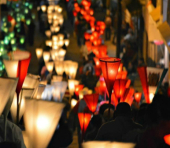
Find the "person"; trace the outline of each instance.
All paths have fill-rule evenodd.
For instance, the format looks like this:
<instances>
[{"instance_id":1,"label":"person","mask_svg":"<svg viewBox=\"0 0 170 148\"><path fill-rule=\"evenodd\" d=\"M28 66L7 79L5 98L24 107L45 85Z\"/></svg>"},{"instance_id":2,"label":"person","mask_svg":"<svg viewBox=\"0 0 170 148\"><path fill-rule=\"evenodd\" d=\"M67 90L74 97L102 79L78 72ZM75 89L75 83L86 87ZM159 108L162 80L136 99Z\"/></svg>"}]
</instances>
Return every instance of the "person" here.
<instances>
[{"instance_id":1,"label":"person","mask_svg":"<svg viewBox=\"0 0 170 148\"><path fill-rule=\"evenodd\" d=\"M99 130L97 135L95 139L95 140L106 141L120 141L121 143L123 135L132 130L137 129L141 129L142 127L142 126L134 122L131 118L131 109L129 104L124 102L122 102L118 104L115 112L115 120L105 123Z\"/></svg>"},{"instance_id":2,"label":"person","mask_svg":"<svg viewBox=\"0 0 170 148\"><path fill-rule=\"evenodd\" d=\"M20 128L13 123L8 120L7 119L6 128L6 141L9 142L13 142L18 146L16 147L22 148L26 148L25 144L24 143L22 132ZM0 117L0 143L4 141L3 135L2 135L4 132L4 118L2 114Z\"/></svg>"}]
</instances>

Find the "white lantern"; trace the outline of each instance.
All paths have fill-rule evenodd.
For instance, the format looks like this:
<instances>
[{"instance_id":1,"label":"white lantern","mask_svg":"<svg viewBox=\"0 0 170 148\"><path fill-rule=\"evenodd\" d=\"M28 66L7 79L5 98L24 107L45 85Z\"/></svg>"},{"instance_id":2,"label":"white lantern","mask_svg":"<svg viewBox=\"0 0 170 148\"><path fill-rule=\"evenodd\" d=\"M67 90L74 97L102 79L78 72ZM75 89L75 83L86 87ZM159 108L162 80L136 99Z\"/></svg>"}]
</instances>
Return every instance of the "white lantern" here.
<instances>
[{"instance_id":1,"label":"white lantern","mask_svg":"<svg viewBox=\"0 0 170 148\"><path fill-rule=\"evenodd\" d=\"M54 86L50 85L46 85L46 86L41 96L41 99L46 100L47 100L51 101L53 96L52 97Z\"/></svg>"},{"instance_id":2,"label":"white lantern","mask_svg":"<svg viewBox=\"0 0 170 148\"><path fill-rule=\"evenodd\" d=\"M46 5L42 5L41 8L41 9L44 13L46 10Z\"/></svg>"},{"instance_id":3,"label":"white lantern","mask_svg":"<svg viewBox=\"0 0 170 148\"><path fill-rule=\"evenodd\" d=\"M78 66L78 62L71 62L69 65L69 74L70 78L74 79L76 75Z\"/></svg>"},{"instance_id":4,"label":"white lantern","mask_svg":"<svg viewBox=\"0 0 170 148\"><path fill-rule=\"evenodd\" d=\"M54 28L54 32L58 32L60 29L60 27L59 26L55 26Z\"/></svg>"},{"instance_id":5,"label":"white lantern","mask_svg":"<svg viewBox=\"0 0 170 148\"><path fill-rule=\"evenodd\" d=\"M54 65L54 63L52 62L46 62L46 66L48 71L51 73L52 73Z\"/></svg>"},{"instance_id":6,"label":"white lantern","mask_svg":"<svg viewBox=\"0 0 170 148\"><path fill-rule=\"evenodd\" d=\"M65 39L64 42L67 47L69 44L69 39Z\"/></svg>"},{"instance_id":7,"label":"white lantern","mask_svg":"<svg viewBox=\"0 0 170 148\"><path fill-rule=\"evenodd\" d=\"M53 14L52 13L48 13L47 17L48 15L48 20L52 20L53 18Z\"/></svg>"},{"instance_id":8,"label":"white lantern","mask_svg":"<svg viewBox=\"0 0 170 148\"><path fill-rule=\"evenodd\" d=\"M60 49L58 53L58 59L59 61L63 61L65 56L66 52L64 49Z\"/></svg>"},{"instance_id":9,"label":"white lantern","mask_svg":"<svg viewBox=\"0 0 170 148\"><path fill-rule=\"evenodd\" d=\"M52 85L56 82L61 82L63 78L62 76L53 75L53 77L51 81L51 85Z\"/></svg>"},{"instance_id":10,"label":"white lantern","mask_svg":"<svg viewBox=\"0 0 170 148\"><path fill-rule=\"evenodd\" d=\"M55 69L57 74L59 75L63 75L64 69L64 65L63 61L55 61Z\"/></svg>"},{"instance_id":11,"label":"white lantern","mask_svg":"<svg viewBox=\"0 0 170 148\"><path fill-rule=\"evenodd\" d=\"M54 13L53 16L53 20L59 19L58 18L58 13Z\"/></svg>"},{"instance_id":12,"label":"white lantern","mask_svg":"<svg viewBox=\"0 0 170 148\"><path fill-rule=\"evenodd\" d=\"M56 9L54 10L58 12L58 9L61 7L59 5L55 5L54 9Z\"/></svg>"},{"instance_id":13,"label":"white lantern","mask_svg":"<svg viewBox=\"0 0 170 148\"><path fill-rule=\"evenodd\" d=\"M39 60L41 58L43 53L43 49L40 48L36 48L36 55Z\"/></svg>"},{"instance_id":14,"label":"white lantern","mask_svg":"<svg viewBox=\"0 0 170 148\"><path fill-rule=\"evenodd\" d=\"M50 52L44 51L43 54L43 58L45 63L49 61L50 57Z\"/></svg>"},{"instance_id":15,"label":"white lantern","mask_svg":"<svg viewBox=\"0 0 170 148\"><path fill-rule=\"evenodd\" d=\"M77 104L77 100L73 98L71 100L71 108L75 108L73 107Z\"/></svg>"},{"instance_id":16,"label":"white lantern","mask_svg":"<svg viewBox=\"0 0 170 148\"><path fill-rule=\"evenodd\" d=\"M7 70L8 77L16 77L17 75L17 71L18 73L17 69L18 71L18 61L14 60L10 61L12 60L5 60L4 58L3 62L5 66L6 72Z\"/></svg>"},{"instance_id":17,"label":"white lantern","mask_svg":"<svg viewBox=\"0 0 170 148\"><path fill-rule=\"evenodd\" d=\"M43 148L47 147L58 124L59 120L61 116L62 111L65 105L63 103L49 102L50 101L37 100L33 99L33 100L26 99L26 108L24 116L24 120L26 132L28 135L29 140L31 145L31 147L38 148Z\"/></svg>"},{"instance_id":18,"label":"white lantern","mask_svg":"<svg viewBox=\"0 0 170 148\"><path fill-rule=\"evenodd\" d=\"M57 35L53 35L52 38L53 43L54 41L57 42L58 40L58 36Z\"/></svg>"},{"instance_id":19,"label":"white lantern","mask_svg":"<svg viewBox=\"0 0 170 148\"><path fill-rule=\"evenodd\" d=\"M71 60L67 60L65 61L64 62L64 70L67 76L68 74L69 76L69 67L72 62Z\"/></svg>"},{"instance_id":20,"label":"white lantern","mask_svg":"<svg viewBox=\"0 0 170 148\"><path fill-rule=\"evenodd\" d=\"M46 40L45 44L46 42L46 46L52 47L52 41L50 40Z\"/></svg>"},{"instance_id":21,"label":"white lantern","mask_svg":"<svg viewBox=\"0 0 170 148\"><path fill-rule=\"evenodd\" d=\"M68 82L69 91L72 96L73 94L75 89L75 85L78 85L79 83L79 81L73 79L69 79Z\"/></svg>"},{"instance_id":22,"label":"white lantern","mask_svg":"<svg viewBox=\"0 0 170 148\"><path fill-rule=\"evenodd\" d=\"M37 99L41 99L42 94L46 86L47 85L40 84L39 85L34 94L32 98Z\"/></svg>"},{"instance_id":23,"label":"white lantern","mask_svg":"<svg viewBox=\"0 0 170 148\"><path fill-rule=\"evenodd\" d=\"M62 12L62 8L60 6L58 9L59 14L60 13Z\"/></svg>"},{"instance_id":24,"label":"white lantern","mask_svg":"<svg viewBox=\"0 0 170 148\"><path fill-rule=\"evenodd\" d=\"M62 25L64 21L64 19L65 18L61 17L59 19L59 24Z\"/></svg>"},{"instance_id":25,"label":"white lantern","mask_svg":"<svg viewBox=\"0 0 170 148\"><path fill-rule=\"evenodd\" d=\"M48 19L49 24L53 23L52 22L52 19ZM50 30L53 32L55 31ZM51 29L51 28L50 27L50 29Z\"/></svg>"},{"instance_id":26,"label":"white lantern","mask_svg":"<svg viewBox=\"0 0 170 148\"><path fill-rule=\"evenodd\" d=\"M40 76L39 75L27 74L27 76L26 76L24 81L23 84L22 88L36 89L38 87L40 80Z\"/></svg>"},{"instance_id":27,"label":"white lantern","mask_svg":"<svg viewBox=\"0 0 170 148\"><path fill-rule=\"evenodd\" d=\"M52 37L51 36L51 31L50 30L46 30L45 33L48 38Z\"/></svg>"},{"instance_id":28,"label":"white lantern","mask_svg":"<svg viewBox=\"0 0 170 148\"><path fill-rule=\"evenodd\" d=\"M61 48L64 44L64 40L59 40L58 43L58 44Z\"/></svg>"},{"instance_id":29,"label":"white lantern","mask_svg":"<svg viewBox=\"0 0 170 148\"><path fill-rule=\"evenodd\" d=\"M59 41L60 40L64 40L64 34L58 34Z\"/></svg>"},{"instance_id":30,"label":"white lantern","mask_svg":"<svg viewBox=\"0 0 170 148\"><path fill-rule=\"evenodd\" d=\"M56 50L51 50L51 52L50 50L51 56L53 60L54 62L56 58L57 55L58 57L58 51Z\"/></svg>"}]
</instances>

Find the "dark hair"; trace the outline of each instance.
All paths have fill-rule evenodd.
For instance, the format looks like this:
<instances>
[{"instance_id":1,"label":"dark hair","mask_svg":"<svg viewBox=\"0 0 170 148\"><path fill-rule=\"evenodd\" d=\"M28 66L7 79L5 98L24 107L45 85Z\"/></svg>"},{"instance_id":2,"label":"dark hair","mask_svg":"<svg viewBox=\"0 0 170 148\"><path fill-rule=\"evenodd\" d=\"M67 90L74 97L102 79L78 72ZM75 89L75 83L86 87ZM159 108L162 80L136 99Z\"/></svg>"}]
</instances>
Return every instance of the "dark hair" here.
<instances>
[{"instance_id":1,"label":"dark hair","mask_svg":"<svg viewBox=\"0 0 170 148\"><path fill-rule=\"evenodd\" d=\"M116 112L115 113L116 117L119 116L124 116L131 117L131 108L129 104L125 102L122 102L118 104L116 108Z\"/></svg>"}]
</instances>

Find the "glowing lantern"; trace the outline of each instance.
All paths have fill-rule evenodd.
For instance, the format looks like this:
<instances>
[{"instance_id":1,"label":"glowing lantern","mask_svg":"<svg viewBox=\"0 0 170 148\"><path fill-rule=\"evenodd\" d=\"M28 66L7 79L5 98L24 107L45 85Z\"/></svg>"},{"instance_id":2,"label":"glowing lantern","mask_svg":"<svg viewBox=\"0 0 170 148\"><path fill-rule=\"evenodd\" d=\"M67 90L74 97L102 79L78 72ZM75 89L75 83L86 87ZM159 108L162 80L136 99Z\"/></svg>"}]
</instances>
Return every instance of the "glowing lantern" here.
<instances>
[{"instance_id":1,"label":"glowing lantern","mask_svg":"<svg viewBox=\"0 0 170 148\"><path fill-rule=\"evenodd\" d=\"M99 67L94 66L96 67L94 67L95 71L95 74L98 78L101 74L101 68Z\"/></svg>"},{"instance_id":2,"label":"glowing lantern","mask_svg":"<svg viewBox=\"0 0 170 148\"><path fill-rule=\"evenodd\" d=\"M62 25L64 21L64 19L65 18L61 17L59 19L59 24Z\"/></svg>"},{"instance_id":3,"label":"glowing lantern","mask_svg":"<svg viewBox=\"0 0 170 148\"><path fill-rule=\"evenodd\" d=\"M77 100L72 98L71 101L71 108L75 108L73 107L76 106L77 102Z\"/></svg>"},{"instance_id":4,"label":"glowing lantern","mask_svg":"<svg viewBox=\"0 0 170 148\"><path fill-rule=\"evenodd\" d=\"M90 34L85 32L84 35L85 39L88 40L89 40L90 36Z\"/></svg>"},{"instance_id":5,"label":"glowing lantern","mask_svg":"<svg viewBox=\"0 0 170 148\"><path fill-rule=\"evenodd\" d=\"M69 67L72 62L71 60L67 60L65 61L64 62L64 70L67 76L68 74L69 76Z\"/></svg>"},{"instance_id":6,"label":"glowing lantern","mask_svg":"<svg viewBox=\"0 0 170 148\"><path fill-rule=\"evenodd\" d=\"M73 94L75 90L75 86L79 84L79 81L71 79L68 80L68 84L69 90L71 95L73 95Z\"/></svg>"},{"instance_id":7,"label":"glowing lantern","mask_svg":"<svg viewBox=\"0 0 170 148\"><path fill-rule=\"evenodd\" d=\"M52 37L51 36L51 31L50 30L46 30L45 33L48 38Z\"/></svg>"},{"instance_id":8,"label":"glowing lantern","mask_svg":"<svg viewBox=\"0 0 170 148\"><path fill-rule=\"evenodd\" d=\"M106 86L106 85L105 81L103 77L100 77L99 82L100 80L100 90L102 94L105 94L107 89Z\"/></svg>"},{"instance_id":9,"label":"glowing lantern","mask_svg":"<svg viewBox=\"0 0 170 148\"><path fill-rule=\"evenodd\" d=\"M154 95L153 93L149 93L149 99L150 103L153 101Z\"/></svg>"},{"instance_id":10,"label":"glowing lantern","mask_svg":"<svg viewBox=\"0 0 170 148\"><path fill-rule=\"evenodd\" d=\"M46 46L52 47L52 41L50 40L48 40L44 43L46 43Z\"/></svg>"},{"instance_id":11,"label":"glowing lantern","mask_svg":"<svg viewBox=\"0 0 170 148\"><path fill-rule=\"evenodd\" d=\"M138 92L134 94L134 98L137 103L139 103L141 99L142 93L141 93Z\"/></svg>"},{"instance_id":12,"label":"glowing lantern","mask_svg":"<svg viewBox=\"0 0 170 148\"><path fill-rule=\"evenodd\" d=\"M165 143L170 146L170 133L169 135L165 135L164 138Z\"/></svg>"},{"instance_id":13,"label":"glowing lantern","mask_svg":"<svg viewBox=\"0 0 170 148\"><path fill-rule=\"evenodd\" d=\"M57 32L61 29L59 28L61 27L57 26L55 27L54 28L54 32Z\"/></svg>"},{"instance_id":14,"label":"glowing lantern","mask_svg":"<svg viewBox=\"0 0 170 148\"><path fill-rule=\"evenodd\" d=\"M44 13L46 10L46 5L42 5L41 8L41 9Z\"/></svg>"},{"instance_id":15,"label":"glowing lantern","mask_svg":"<svg viewBox=\"0 0 170 148\"><path fill-rule=\"evenodd\" d=\"M69 65L69 77L73 79L75 78L77 71L78 66L78 62L74 62L72 61Z\"/></svg>"},{"instance_id":16,"label":"glowing lantern","mask_svg":"<svg viewBox=\"0 0 170 148\"><path fill-rule=\"evenodd\" d=\"M127 80L125 79L116 79L113 86L115 96L120 100L121 97L123 97L126 87Z\"/></svg>"},{"instance_id":17,"label":"glowing lantern","mask_svg":"<svg viewBox=\"0 0 170 148\"><path fill-rule=\"evenodd\" d=\"M84 85L75 85L75 95L78 97L79 96L79 92L83 89Z\"/></svg>"},{"instance_id":18,"label":"glowing lantern","mask_svg":"<svg viewBox=\"0 0 170 148\"><path fill-rule=\"evenodd\" d=\"M58 43L58 44L61 48L64 44L64 40L59 40Z\"/></svg>"},{"instance_id":19,"label":"glowing lantern","mask_svg":"<svg viewBox=\"0 0 170 148\"><path fill-rule=\"evenodd\" d=\"M59 120L61 116L62 111L65 105L61 103L52 102L48 101L38 100L30 100L26 99L26 108L24 116L24 120L26 132L28 135L29 140L31 145L31 147L41 148L43 147L47 147L58 124Z\"/></svg>"},{"instance_id":20,"label":"glowing lantern","mask_svg":"<svg viewBox=\"0 0 170 148\"><path fill-rule=\"evenodd\" d=\"M56 50L50 50L50 53L53 61L55 61L57 56L58 56L58 51Z\"/></svg>"},{"instance_id":21,"label":"glowing lantern","mask_svg":"<svg viewBox=\"0 0 170 148\"><path fill-rule=\"evenodd\" d=\"M37 99L41 99L42 94L46 86L47 85L40 84L39 85L34 94L32 98Z\"/></svg>"},{"instance_id":22,"label":"glowing lantern","mask_svg":"<svg viewBox=\"0 0 170 148\"><path fill-rule=\"evenodd\" d=\"M43 54L43 58L45 63L49 61L50 57L50 52L44 51Z\"/></svg>"},{"instance_id":23,"label":"glowing lantern","mask_svg":"<svg viewBox=\"0 0 170 148\"><path fill-rule=\"evenodd\" d=\"M115 93L112 93L111 98L111 102L114 104L115 108L118 104L118 100L115 95Z\"/></svg>"},{"instance_id":24,"label":"glowing lantern","mask_svg":"<svg viewBox=\"0 0 170 148\"><path fill-rule=\"evenodd\" d=\"M118 68L118 73L122 71L123 67L123 63L120 63L119 70Z\"/></svg>"},{"instance_id":25,"label":"glowing lantern","mask_svg":"<svg viewBox=\"0 0 170 148\"><path fill-rule=\"evenodd\" d=\"M59 82L54 82L53 84L54 88L52 93L54 101L61 102L64 96L67 86L67 82L63 81Z\"/></svg>"},{"instance_id":26,"label":"glowing lantern","mask_svg":"<svg viewBox=\"0 0 170 148\"><path fill-rule=\"evenodd\" d=\"M69 44L69 39L65 39L64 41L66 46L70 45Z\"/></svg>"},{"instance_id":27,"label":"glowing lantern","mask_svg":"<svg viewBox=\"0 0 170 148\"><path fill-rule=\"evenodd\" d=\"M46 66L48 71L51 73L52 73L54 65L54 63L52 62L46 62Z\"/></svg>"},{"instance_id":28,"label":"glowing lantern","mask_svg":"<svg viewBox=\"0 0 170 148\"><path fill-rule=\"evenodd\" d=\"M59 75L63 75L64 69L64 65L63 61L55 61L55 69L57 74Z\"/></svg>"},{"instance_id":29,"label":"glowing lantern","mask_svg":"<svg viewBox=\"0 0 170 148\"><path fill-rule=\"evenodd\" d=\"M59 61L63 61L65 56L66 52L64 49L60 49L58 53L58 59Z\"/></svg>"},{"instance_id":30,"label":"glowing lantern","mask_svg":"<svg viewBox=\"0 0 170 148\"><path fill-rule=\"evenodd\" d=\"M84 95L84 100L85 100L88 107L91 112L94 113L96 110L97 105L99 97L99 94L91 94L89 95Z\"/></svg>"},{"instance_id":31,"label":"glowing lantern","mask_svg":"<svg viewBox=\"0 0 170 148\"><path fill-rule=\"evenodd\" d=\"M131 80L129 79L127 79L126 88L129 88L131 83Z\"/></svg>"},{"instance_id":32,"label":"glowing lantern","mask_svg":"<svg viewBox=\"0 0 170 148\"><path fill-rule=\"evenodd\" d=\"M60 40L64 40L64 35L62 34L58 34L59 41Z\"/></svg>"},{"instance_id":33,"label":"glowing lantern","mask_svg":"<svg viewBox=\"0 0 170 148\"><path fill-rule=\"evenodd\" d=\"M39 48L36 48L36 55L39 60L42 56L43 54L43 49Z\"/></svg>"},{"instance_id":34,"label":"glowing lantern","mask_svg":"<svg viewBox=\"0 0 170 148\"><path fill-rule=\"evenodd\" d=\"M99 58L95 57L93 58L95 63L96 67L100 67L100 62Z\"/></svg>"},{"instance_id":35,"label":"glowing lantern","mask_svg":"<svg viewBox=\"0 0 170 148\"><path fill-rule=\"evenodd\" d=\"M62 8L60 6L58 9L59 14L60 13L62 12Z\"/></svg>"},{"instance_id":36,"label":"glowing lantern","mask_svg":"<svg viewBox=\"0 0 170 148\"><path fill-rule=\"evenodd\" d=\"M124 95L121 99L121 102L125 102L129 104L131 106L134 98L132 97L134 93L134 89L132 88L127 88L125 91Z\"/></svg>"},{"instance_id":37,"label":"glowing lantern","mask_svg":"<svg viewBox=\"0 0 170 148\"><path fill-rule=\"evenodd\" d=\"M91 119L91 114L87 113L78 113L78 116L81 129L82 133L82 140L83 138L85 133Z\"/></svg>"},{"instance_id":38,"label":"glowing lantern","mask_svg":"<svg viewBox=\"0 0 170 148\"><path fill-rule=\"evenodd\" d=\"M119 71L116 77L116 79L126 79L127 77L127 71L121 71L120 73Z\"/></svg>"},{"instance_id":39,"label":"glowing lantern","mask_svg":"<svg viewBox=\"0 0 170 148\"><path fill-rule=\"evenodd\" d=\"M79 100L83 99L84 97L84 95L88 94L92 94L92 90L90 90L86 87L84 88L80 91L79 92Z\"/></svg>"},{"instance_id":40,"label":"glowing lantern","mask_svg":"<svg viewBox=\"0 0 170 148\"><path fill-rule=\"evenodd\" d=\"M138 67L137 70L141 81L144 94L146 102L146 103L150 103L149 94L148 86L147 79L146 67Z\"/></svg>"},{"instance_id":41,"label":"glowing lantern","mask_svg":"<svg viewBox=\"0 0 170 148\"><path fill-rule=\"evenodd\" d=\"M103 74L107 89L109 94L108 94L110 97L111 99L111 95L115 79L116 79L116 77L120 63L121 59L117 58L109 58L105 57L107 58L101 58L100 61L101 66Z\"/></svg>"}]
</instances>

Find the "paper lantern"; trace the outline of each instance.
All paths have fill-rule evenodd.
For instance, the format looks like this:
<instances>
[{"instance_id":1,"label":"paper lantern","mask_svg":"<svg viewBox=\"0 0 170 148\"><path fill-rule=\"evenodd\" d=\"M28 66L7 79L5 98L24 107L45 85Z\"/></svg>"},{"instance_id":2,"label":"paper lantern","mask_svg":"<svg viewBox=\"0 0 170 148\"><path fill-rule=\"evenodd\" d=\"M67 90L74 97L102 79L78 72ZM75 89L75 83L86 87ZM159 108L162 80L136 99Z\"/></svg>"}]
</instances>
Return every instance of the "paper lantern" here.
<instances>
[{"instance_id":1,"label":"paper lantern","mask_svg":"<svg viewBox=\"0 0 170 148\"><path fill-rule=\"evenodd\" d=\"M73 94L75 90L75 86L79 84L79 81L73 79L69 79L68 81L68 85L69 89L71 95L73 95Z\"/></svg>"},{"instance_id":2,"label":"paper lantern","mask_svg":"<svg viewBox=\"0 0 170 148\"><path fill-rule=\"evenodd\" d=\"M60 27L59 26L55 26L54 28L54 32L58 32L60 29Z\"/></svg>"},{"instance_id":3,"label":"paper lantern","mask_svg":"<svg viewBox=\"0 0 170 148\"><path fill-rule=\"evenodd\" d=\"M164 142L168 145L170 146L170 134L166 135L164 137Z\"/></svg>"},{"instance_id":4,"label":"paper lantern","mask_svg":"<svg viewBox=\"0 0 170 148\"><path fill-rule=\"evenodd\" d=\"M100 62L99 58L95 57L93 59L95 63L96 66L99 67L100 67Z\"/></svg>"},{"instance_id":5,"label":"paper lantern","mask_svg":"<svg viewBox=\"0 0 170 148\"><path fill-rule=\"evenodd\" d=\"M58 53L58 59L59 61L63 61L65 56L66 52L64 49L60 49Z\"/></svg>"},{"instance_id":6,"label":"paper lantern","mask_svg":"<svg viewBox=\"0 0 170 148\"><path fill-rule=\"evenodd\" d=\"M78 66L78 62L73 62L73 60L69 66L69 77L72 79L74 79L76 75Z\"/></svg>"},{"instance_id":7,"label":"paper lantern","mask_svg":"<svg viewBox=\"0 0 170 148\"><path fill-rule=\"evenodd\" d=\"M120 73L119 71L116 77L116 79L126 79L127 77L127 71L121 71Z\"/></svg>"},{"instance_id":8,"label":"paper lantern","mask_svg":"<svg viewBox=\"0 0 170 148\"><path fill-rule=\"evenodd\" d=\"M41 99L42 94L46 86L47 85L40 84L39 85L34 94L32 98L37 99Z\"/></svg>"},{"instance_id":9,"label":"paper lantern","mask_svg":"<svg viewBox=\"0 0 170 148\"><path fill-rule=\"evenodd\" d=\"M52 47L52 41L50 40L46 40L45 44L46 42L46 46Z\"/></svg>"},{"instance_id":10,"label":"paper lantern","mask_svg":"<svg viewBox=\"0 0 170 148\"><path fill-rule=\"evenodd\" d=\"M44 51L43 54L43 58L45 63L49 61L50 57L50 52L46 51Z\"/></svg>"},{"instance_id":11,"label":"paper lantern","mask_svg":"<svg viewBox=\"0 0 170 148\"><path fill-rule=\"evenodd\" d=\"M61 48L64 44L64 40L59 40L58 43L58 44Z\"/></svg>"},{"instance_id":12,"label":"paper lantern","mask_svg":"<svg viewBox=\"0 0 170 148\"><path fill-rule=\"evenodd\" d=\"M149 99L150 103L152 103L154 96L154 94L153 93L149 93Z\"/></svg>"},{"instance_id":13,"label":"paper lantern","mask_svg":"<svg viewBox=\"0 0 170 148\"><path fill-rule=\"evenodd\" d=\"M147 80L147 76L146 67L138 67L137 70L141 81L144 94L146 102L146 103L150 103L149 97L149 93Z\"/></svg>"},{"instance_id":14,"label":"paper lantern","mask_svg":"<svg viewBox=\"0 0 170 148\"><path fill-rule=\"evenodd\" d=\"M96 110L97 105L99 97L99 94L91 94L89 95L84 95L84 100L85 100L88 107L91 112L94 113Z\"/></svg>"},{"instance_id":15,"label":"paper lantern","mask_svg":"<svg viewBox=\"0 0 170 148\"><path fill-rule=\"evenodd\" d=\"M67 82L63 81L59 82L54 82L53 85L54 87L52 95L53 93L53 97L54 101L61 102L64 96L67 86Z\"/></svg>"},{"instance_id":16,"label":"paper lantern","mask_svg":"<svg viewBox=\"0 0 170 148\"><path fill-rule=\"evenodd\" d=\"M51 36L51 31L50 30L46 30L45 33L48 38L52 37Z\"/></svg>"},{"instance_id":17,"label":"paper lantern","mask_svg":"<svg viewBox=\"0 0 170 148\"><path fill-rule=\"evenodd\" d=\"M131 106L134 98L132 97L134 93L134 89L132 88L127 88L125 91L124 95L121 99L120 102L125 102L129 104Z\"/></svg>"},{"instance_id":18,"label":"paper lantern","mask_svg":"<svg viewBox=\"0 0 170 148\"><path fill-rule=\"evenodd\" d=\"M105 81L103 77L100 77L99 81L100 83L100 90L102 94L105 94L107 90Z\"/></svg>"},{"instance_id":19,"label":"paper lantern","mask_svg":"<svg viewBox=\"0 0 170 148\"><path fill-rule=\"evenodd\" d=\"M77 98L79 96L79 92L83 89L84 85L80 84L81 85L75 85L75 94Z\"/></svg>"},{"instance_id":20,"label":"paper lantern","mask_svg":"<svg viewBox=\"0 0 170 148\"><path fill-rule=\"evenodd\" d=\"M98 67L94 66L95 72L95 74L98 78L101 74L101 72L102 72L100 67Z\"/></svg>"},{"instance_id":21,"label":"paper lantern","mask_svg":"<svg viewBox=\"0 0 170 148\"><path fill-rule=\"evenodd\" d=\"M39 60L41 58L43 53L43 49L40 48L36 48L36 55Z\"/></svg>"},{"instance_id":22,"label":"paper lantern","mask_svg":"<svg viewBox=\"0 0 170 148\"><path fill-rule=\"evenodd\" d=\"M122 71L123 67L123 63L120 63L119 70L118 68L118 73Z\"/></svg>"},{"instance_id":23,"label":"paper lantern","mask_svg":"<svg viewBox=\"0 0 170 148\"><path fill-rule=\"evenodd\" d=\"M61 116L62 111L65 105L61 103L52 102L40 100L32 100L26 99L26 108L24 116L24 120L26 132L28 135L29 140L31 145L31 147L41 148L43 147L47 147L58 124L59 120Z\"/></svg>"},{"instance_id":24,"label":"paper lantern","mask_svg":"<svg viewBox=\"0 0 170 148\"><path fill-rule=\"evenodd\" d=\"M40 76L39 75L27 74L27 76L26 76L24 81L23 84L22 88L36 89L38 87L40 80Z\"/></svg>"},{"instance_id":25,"label":"paper lantern","mask_svg":"<svg viewBox=\"0 0 170 148\"><path fill-rule=\"evenodd\" d=\"M46 10L46 5L42 5L41 8L41 9L44 13Z\"/></svg>"},{"instance_id":26,"label":"paper lantern","mask_svg":"<svg viewBox=\"0 0 170 148\"><path fill-rule=\"evenodd\" d=\"M69 44L69 39L65 39L64 41L66 46L70 45Z\"/></svg>"},{"instance_id":27,"label":"paper lantern","mask_svg":"<svg viewBox=\"0 0 170 148\"><path fill-rule=\"evenodd\" d=\"M52 37L52 41L58 41L58 36L57 35L53 35Z\"/></svg>"},{"instance_id":28,"label":"paper lantern","mask_svg":"<svg viewBox=\"0 0 170 148\"><path fill-rule=\"evenodd\" d=\"M53 84L53 82L61 82L63 78L62 76L53 75L53 77L51 81L51 84Z\"/></svg>"},{"instance_id":29,"label":"paper lantern","mask_svg":"<svg viewBox=\"0 0 170 148\"><path fill-rule=\"evenodd\" d=\"M116 107L118 104L119 103L117 97L116 99L115 93L112 93L111 98L111 103Z\"/></svg>"},{"instance_id":30,"label":"paper lantern","mask_svg":"<svg viewBox=\"0 0 170 148\"><path fill-rule=\"evenodd\" d=\"M63 75L64 69L64 62L62 61L55 61L55 69L57 74L59 75Z\"/></svg>"},{"instance_id":31,"label":"paper lantern","mask_svg":"<svg viewBox=\"0 0 170 148\"><path fill-rule=\"evenodd\" d=\"M91 119L91 114L87 113L78 113L78 116L81 129L82 133L82 140L85 133Z\"/></svg>"},{"instance_id":32,"label":"paper lantern","mask_svg":"<svg viewBox=\"0 0 170 148\"><path fill-rule=\"evenodd\" d=\"M126 88L129 88L131 83L131 80L129 79L127 79Z\"/></svg>"},{"instance_id":33,"label":"paper lantern","mask_svg":"<svg viewBox=\"0 0 170 148\"><path fill-rule=\"evenodd\" d=\"M109 94L108 94L111 98L111 95L113 87L114 81L115 81L118 70L120 63L121 59L117 58L115 58L109 57L111 58L105 57L107 58L101 58L100 61L102 70L106 85L107 89Z\"/></svg>"},{"instance_id":34,"label":"paper lantern","mask_svg":"<svg viewBox=\"0 0 170 148\"><path fill-rule=\"evenodd\" d=\"M50 50L51 57L54 62L56 60L56 56L58 56L58 51L56 50Z\"/></svg>"},{"instance_id":35,"label":"paper lantern","mask_svg":"<svg viewBox=\"0 0 170 148\"><path fill-rule=\"evenodd\" d=\"M134 94L134 98L137 103L139 103L141 99L142 93L141 93L138 92Z\"/></svg>"},{"instance_id":36,"label":"paper lantern","mask_svg":"<svg viewBox=\"0 0 170 148\"><path fill-rule=\"evenodd\" d=\"M60 40L64 40L64 34L58 34L59 41Z\"/></svg>"},{"instance_id":37,"label":"paper lantern","mask_svg":"<svg viewBox=\"0 0 170 148\"><path fill-rule=\"evenodd\" d=\"M74 107L77 103L78 101L77 100L72 98L71 101L71 108L75 108Z\"/></svg>"},{"instance_id":38,"label":"paper lantern","mask_svg":"<svg viewBox=\"0 0 170 148\"><path fill-rule=\"evenodd\" d=\"M52 62L46 62L46 67L49 72L52 73L54 65L54 63Z\"/></svg>"},{"instance_id":39,"label":"paper lantern","mask_svg":"<svg viewBox=\"0 0 170 148\"><path fill-rule=\"evenodd\" d=\"M126 87L127 80L125 79L116 79L113 86L115 96L120 100L121 97L123 97Z\"/></svg>"},{"instance_id":40,"label":"paper lantern","mask_svg":"<svg viewBox=\"0 0 170 148\"><path fill-rule=\"evenodd\" d=\"M67 76L68 74L69 76L69 67L72 62L71 60L67 60L65 61L64 62L64 70Z\"/></svg>"},{"instance_id":41,"label":"paper lantern","mask_svg":"<svg viewBox=\"0 0 170 148\"><path fill-rule=\"evenodd\" d=\"M51 101L53 97L53 93L54 87L53 85L46 85L46 86L41 96L42 101L43 100L47 100Z\"/></svg>"}]
</instances>

